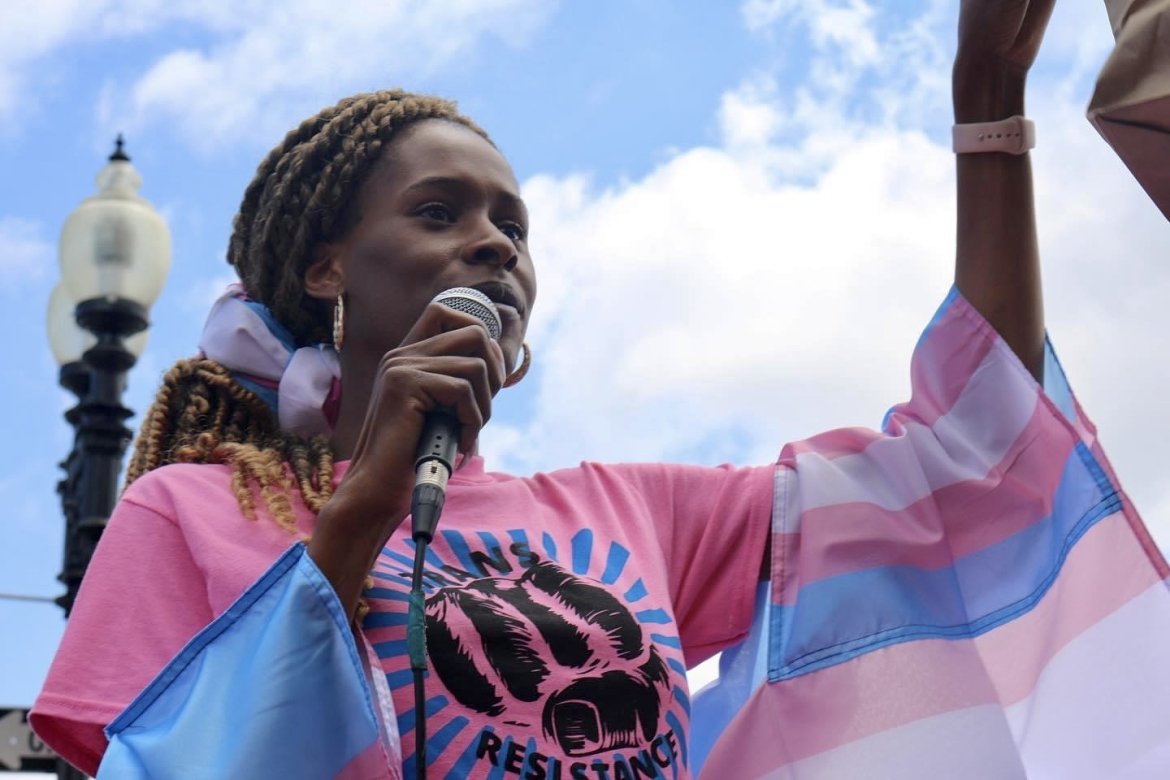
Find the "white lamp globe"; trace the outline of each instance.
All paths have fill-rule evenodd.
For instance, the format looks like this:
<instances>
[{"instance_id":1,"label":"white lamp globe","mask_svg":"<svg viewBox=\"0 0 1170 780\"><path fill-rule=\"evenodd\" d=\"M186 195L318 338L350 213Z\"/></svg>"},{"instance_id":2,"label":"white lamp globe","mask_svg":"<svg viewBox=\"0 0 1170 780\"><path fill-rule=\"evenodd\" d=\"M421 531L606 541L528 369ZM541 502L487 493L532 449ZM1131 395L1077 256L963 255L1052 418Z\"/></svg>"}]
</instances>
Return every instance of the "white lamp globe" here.
<instances>
[{"instance_id":1,"label":"white lamp globe","mask_svg":"<svg viewBox=\"0 0 1170 780\"><path fill-rule=\"evenodd\" d=\"M161 292L171 264L171 242L166 223L149 202L137 194L143 181L122 150L122 141L120 136L116 151L96 178L99 193L86 199L66 220L59 243L61 277L69 297L78 302L99 298L131 300L148 309Z\"/></svg>"}]
</instances>

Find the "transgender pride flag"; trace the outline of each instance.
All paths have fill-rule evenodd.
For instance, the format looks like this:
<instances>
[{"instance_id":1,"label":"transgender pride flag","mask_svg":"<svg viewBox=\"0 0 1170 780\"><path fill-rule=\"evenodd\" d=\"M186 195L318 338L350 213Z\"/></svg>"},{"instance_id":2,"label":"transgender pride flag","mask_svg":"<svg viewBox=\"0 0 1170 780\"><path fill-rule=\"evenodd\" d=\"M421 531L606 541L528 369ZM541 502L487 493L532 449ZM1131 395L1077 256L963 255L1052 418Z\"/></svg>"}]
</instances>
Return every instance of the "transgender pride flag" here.
<instances>
[{"instance_id":1,"label":"transgender pride flag","mask_svg":"<svg viewBox=\"0 0 1170 780\"><path fill-rule=\"evenodd\" d=\"M1126 498L1049 349L1043 391L970 304L952 291L914 352L911 401L891 411L881 431L840 430L785 448L776 473L771 582L761 588L752 635L722 656L720 680L694 697L690 765L712 780L771 778L790 780L960 780L1170 778L1170 594L1167 567ZM99 778L328 778L382 780L401 778L401 748L386 684L368 642L354 636L331 588L298 543L186 648L106 730L109 741Z\"/></svg>"},{"instance_id":2,"label":"transgender pride flag","mask_svg":"<svg viewBox=\"0 0 1170 780\"><path fill-rule=\"evenodd\" d=\"M781 454L773 518L772 581L761 597L752 637L722 658L721 680L696 695L692 760L711 778L979 778L1170 778L1170 596L1167 566L1120 487L1050 348L1047 355L1044 392L970 304L952 292L918 344L912 367L913 399L890 412L880 433L845 429L790 446Z\"/></svg>"}]
</instances>

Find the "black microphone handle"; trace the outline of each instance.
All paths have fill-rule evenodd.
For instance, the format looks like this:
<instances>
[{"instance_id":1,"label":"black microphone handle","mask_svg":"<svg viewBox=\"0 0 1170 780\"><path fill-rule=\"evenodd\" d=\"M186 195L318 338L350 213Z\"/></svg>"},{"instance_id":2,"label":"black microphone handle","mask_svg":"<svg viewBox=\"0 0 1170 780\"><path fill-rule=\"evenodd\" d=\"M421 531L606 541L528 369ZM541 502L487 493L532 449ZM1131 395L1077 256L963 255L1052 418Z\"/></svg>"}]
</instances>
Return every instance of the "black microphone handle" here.
<instances>
[{"instance_id":1,"label":"black microphone handle","mask_svg":"<svg viewBox=\"0 0 1170 780\"><path fill-rule=\"evenodd\" d=\"M418 540L420 536L429 542L434 534L445 497L446 486L453 469L459 442L461 425L451 409L439 409L426 414L415 461L415 486L412 498L412 538Z\"/></svg>"}]
</instances>

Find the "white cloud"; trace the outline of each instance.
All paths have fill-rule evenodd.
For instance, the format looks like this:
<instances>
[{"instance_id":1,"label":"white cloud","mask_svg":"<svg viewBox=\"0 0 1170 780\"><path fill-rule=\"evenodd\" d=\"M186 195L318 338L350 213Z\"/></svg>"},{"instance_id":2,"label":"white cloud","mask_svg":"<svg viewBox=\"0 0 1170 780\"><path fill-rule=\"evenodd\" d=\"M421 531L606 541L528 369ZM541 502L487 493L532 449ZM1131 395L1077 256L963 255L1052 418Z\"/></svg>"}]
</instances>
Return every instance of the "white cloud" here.
<instances>
[{"instance_id":1,"label":"white cloud","mask_svg":"<svg viewBox=\"0 0 1170 780\"><path fill-rule=\"evenodd\" d=\"M786 117L775 103L775 81L765 78L757 78L754 82L748 81L738 89L725 92L721 100L720 115L720 132L724 145L731 147L765 147L786 123Z\"/></svg>"},{"instance_id":2,"label":"white cloud","mask_svg":"<svg viewBox=\"0 0 1170 780\"><path fill-rule=\"evenodd\" d=\"M394 86L452 63L486 40L490 46L517 46L523 44L544 19L551 4L542 0L497 0L435 4L417 0L389 3L372 0L349 4L345 14L336 13L336 3L321 0L304 0L282 4L280 12L255 14L209 47L182 49L166 54L114 101L111 113L128 112L121 122L174 121L188 141L205 150L241 137L274 137L304 115L352 90Z\"/></svg>"},{"instance_id":3,"label":"white cloud","mask_svg":"<svg viewBox=\"0 0 1170 780\"><path fill-rule=\"evenodd\" d=\"M54 264L55 250L54 245L43 238L41 226L36 222L14 217L0 217L0 289L7 293L17 291L29 282L45 278Z\"/></svg>"},{"instance_id":4,"label":"white cloud","mask_svg":"<svg viewBox=\"0 0 1170 780\"><path fill-rule=\"evenodd\" d=\"M107 82L96 102L101 123L124 129L159 121L172 122L185 139L205 151L241 137L272 139L301 117L347 92L398 85L459 61L486 40L493 46L522 46L541 25L555 4L550 0L461 0L436 4L421 0L355 0L341 14L332 0L289 0L278 7L258 0L15 0L0 5L0 117L11 114L28 85L34 65L43 65L51 54L67 45L86 46L102 40L140 38L171 26L182 26L185 39L207 42L164 53L130 84Z\"/></svg>"},{"instance_id":5,"label":"white cloud","mask_svg":"<svg viewBox=\"0 0 1170 780\"><path fill-rule=\"evenodd\" d=\"M35 71L52 71L48 56L66 46L81 46L98 41L131 37L145 33L171 21L199 18L210 24L217 14L227 10L227 3L202 0L8 0L0 5L0 118L12 113L25 93Z\"/></svg>"},{"instance_id":6,"label":"white cloud","mask_svg":"<svg viewBox=\"0 0 1170 780\"><path fill-rule=\"evenodd\" d=\"M872 5L865 0L747 0L741 7L741 14L749 31L761 32L777 26L802 28L815 49L822 52L832 50L838 55L837 59L852 68L875 64L883 57L873 24L877 13ZM832 63L822 60L818 65L824 67Z\"/></svg>"},{"instance_id":7,"label":"white cloud","mask_svg":"<svg viewBox=\"0 0 1170 780\"><path fill-rule=\"evenodd\" d=\"M879 419L888 404L904 396L905 365L918 331L948 288L951 228L949 177L950 155L916 133L860 135L813 187L784 184L774 163L789 157L744 148L696 149L680 154L642 181L579 201L580 180L565 182L566 198L551 179L528 181L525 191L538 229L535 250L542 274L565 285L551 304L542 294L533 338L541 345L541 386L529 440L539 442L533 460L563 464L582 456L599 459L691 457L719 440L729 449L743 437L749 450L737 456L774 457L783 441L842 424L861 424Z\"/></svg>"},{"instance_id":8,"label":"white cloud","mask_svg":"<svg viewBox=\"0 0 1170 780\"><path fill-rule=\"evenodd\" d=\"M23 88L23 70L28 64L59 46L84 27L86 14L81 0L58 0L54 2L41 2L37 0L11 0L0 5L0 117L6 116L15 108Z\"/></svg>"},{"instance_id":9,"label":"white cloud","mask_svg":"<svg viewBox=\"0 0 1170 780\"><path fill-rule=\"evenodd\" d=\"M933 141L906 121L913 111L861 121L829 95L781 89L758 75L723 96L720 147L683 150L642 179L599 191L584 177L536 177L524 184L536 228L533 247L543 283L531 334L540 366L530 420L485 435L485 451L506 469L550 468L586 459L719 459L766 463L788 441L842 425L876 426L887 407L908 395L908 360L916 338L951 282L954 240L953 157L944 143ZM1042 61L1031 86L1031 113L1040 126L1040 146L1034 154L1049 324L1070 375L1129 489L1164 547L1170 543L1170 485L1161 475L1160 441L1170 434L1170 420L1157 410L1170 384L1170 362L1161 359L1170 322L1170 277L1164 264L1170 228L1083 118L1083 100L1057 61ZM891 32L905 50L893 71L924 102L915 111L949 117L949 97L932 71L915 78L912 65L950 56L931 30L941 16L936 2L928 8L918 30ZM1054 22L1059 32L1085 23L1068 12ZM1061 49L1065 61L1088 49L1108 50L1098 43Z\"/></svg>"},{"instance_id":10,"label":"white cloud","mask_svg":"<svg viewBox=\"0 0 1170 780\"><path fill-rule=\"evenodd\" d=\"M957 20L957 5L949 0L919 0L912 4L877 4L863 0L747 0L739 9L747 27L776 48L784 65L783 70L758 74L746 80L737 92L751 91L782 108L780 139L791 142L803 138L802 152L837 153L840 142L866 126L911 127L937 131L949 120L951 42Z\"/></svg>"}]
</instances>

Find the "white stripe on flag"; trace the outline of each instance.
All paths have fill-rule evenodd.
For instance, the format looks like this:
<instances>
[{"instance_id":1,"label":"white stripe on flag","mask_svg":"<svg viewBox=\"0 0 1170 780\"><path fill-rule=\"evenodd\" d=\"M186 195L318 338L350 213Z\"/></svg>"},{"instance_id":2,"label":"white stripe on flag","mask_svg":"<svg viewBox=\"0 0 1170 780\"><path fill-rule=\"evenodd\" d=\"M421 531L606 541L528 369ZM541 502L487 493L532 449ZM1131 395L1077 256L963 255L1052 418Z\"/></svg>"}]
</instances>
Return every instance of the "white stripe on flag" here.
<instances>
[{"instance_id":1,"label":"white stripe on flag","mask_svg":"<svg viewBox=\"0 0 1170 780\"><path fill-rule=\"evenodd\" d=\"M1170 695L1170 658L1165 653L1170 644L1170 590L1161 581L1077 637L1048 663L1032 695L1005 710L1021 748L1030 778L1069 780L1141 780L1170 777L1170 744L1167 712Z\"/></svg>"}]
</instances>

